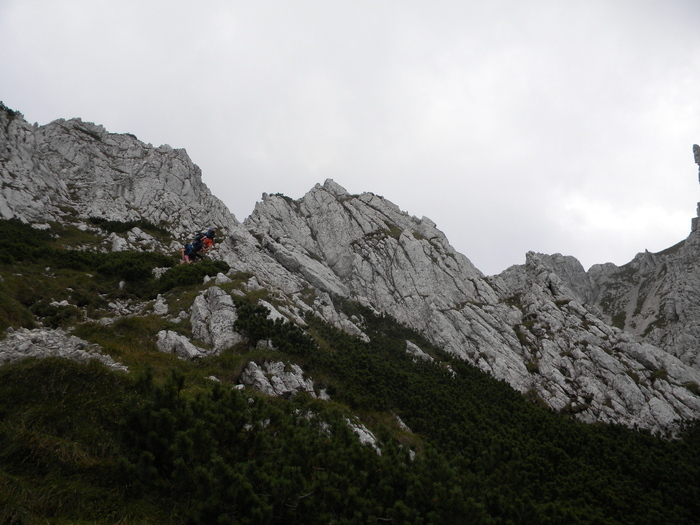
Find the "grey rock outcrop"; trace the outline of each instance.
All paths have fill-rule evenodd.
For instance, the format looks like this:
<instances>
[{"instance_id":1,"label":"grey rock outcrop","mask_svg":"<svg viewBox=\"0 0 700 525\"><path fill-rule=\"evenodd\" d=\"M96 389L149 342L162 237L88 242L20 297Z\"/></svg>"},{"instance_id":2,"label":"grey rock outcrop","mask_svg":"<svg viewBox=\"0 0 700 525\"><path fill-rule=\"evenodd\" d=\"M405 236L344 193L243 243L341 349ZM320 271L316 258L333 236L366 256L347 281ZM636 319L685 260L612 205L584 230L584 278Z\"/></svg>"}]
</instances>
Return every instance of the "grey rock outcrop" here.
<instances>
[{"instance_id":1,"label":"grey rock outcrop","mask_svg":"<svg viewBox=\"0 0 700 525\"><path fill-rule=\"evenodd\" d=\"M159 294L156 299L153 305L153 310L156 315L164 316L167 315L169 310L166 302L162 295Z\"/></svg>"},{"instance_id":2,"label":"grey rock outcrop","mask_svg":"<svg viewBox=\"0 0 700 525\"><path fill-rule=\"evenodd\" d=\"M574 414L584 421L605 421L661 431L672 428L680 419L694 418L700 409L700 398L695 394L700 375L697 370L660 348L637 340L632 334L611 326L597 316L595 311L587 308L555 272L548 256L529 253L525 267L513 267L498 277L506 282L512 295L509 300L524 313L515 329L523 351L522 356L531 375L531 389L555 409Z\"/></svg>"},{"instance_id":3,"label":"grey rock outcrop","mask_svg":"<svg viewBox=\"0 0 700 525\"><path fill-rule=\"evenodd\" d=\"M621 267L611 264L593 266L586 274L582 268L575 280L551 264L551 258L542 255L540 259L579 297L587 297L589 308L595 309L606 323L625 330L637 339L651 344L678 358L684 363L700 370L700 263L700 232L694 229L687 239L668 249L658 253L642 252L629 263Z\"/></svg>"},{"instance_id":4,"label":"grey rock outcrop","mask_svg":"<svg viewBox=\"0 0 700 525\"><path fill-rule=\"evenodd\" d=\"M297 364L287 365L281 362L266 362L261 366L251 361L242 372L239 379L241 383L256 389L268 395L275 396L289 396L301 392L306 392L316 397L313 380L304 377L303 371Z\"/></svg>"},{"instance_id":5,"label":"grey rock outcrop","mask_svg":"<svg viewBox=\"0 0 700 525\"><path fill-rule=\"evenodd\" d=\"M189 359L191 360L204 357L210 354L207 350L197 347L186 337L173 331L163 330L157 334L156 348L161 352L177 355L180 359Z\"/></svg>"},{"instance_id":6,"label":"grey rock outcrop","mask_svg":"<svg viewBox=\"0 0 700 525\"><path fill-rule=\"evenodd\" d=\"M14 362L31 357L36 358L59 357L84 362L94 359L99 361L112 370L127 372L129 368L116 362L99 347L75 336L70 335L60 329L54 329L40 328L31 330L22 328L17 330L8 329L0 343L0 365Z\"/></svg>"},{"instance_id":7,"label":"grey rock outcrop","mask_svg":"<svg viewBox=\"0 0 700 525\"><path fill-rule=\"evenodd\" d=\"M377 438L367 427L357 420L345 419L349 427L358 438L361 444L372 447L379 456L382 455Z\"/></svg>"},{"instance_id":8,"label":"grey rock outcrop","mask_svg":"<svg viewBox=\"0 0 700 525\"><path fill-rule=\"evenodd\" d=\"M75 210L80 218L97 217L122 221L145 219L156 225L164 221L174 225L177 233L188 234L209 224L215 224L225 228L235 226L238 222L221 201L213 196L201 179L201 172L183 149L174 149L166 145L155 147L140 142L133 135L109 133L101 126L78 119L58 120L44 126L31 126L19 115L0 111L0 218L20 218L26 222L63 221L66 207Z\"/></svg>"},{"instance_id":9,"label":"grey rock outcrop","mask_svg":"<svg viewBox=\"0 0 700 525\"><path fill-rule=\"evenodd\" d=\"M406 350L408 354L414 357L414 360L434 361L434 359L428 354L424 352L421 348L410 341L406 341Z\"/></svg>"},{"instance_id":10,"label":"grey rock outcrop","mask_svg":"<svg viewBox=\"0 0 700 525\"><path fill-rule=\"evenodd\" d=\"M485 277L462 255L457 253L430 220L413 218L382 198L371 194L351 195L330 179L297 201L278 195L265 195L245 224L259 240L263 248L292 274L320 288L323 293L360 301L390 315L421 332L434 344L466 360L524 393L532 391L556 410L566 411L585 421L607 421L657 430L673 427L679 420L700 415L700 400L694 387L700 380L696 371L658 346L636 340L634 335L611 326L595 303L601 295L594 273L588 275L573 257L528 255L526 266L513 267L499 276ZM324 305L314 304L313 310L341 327L341 316L329 300Z\"/></svg>"},{"instance_id":11,"label":"grey rock outcrop","mask_svg":"<svg viewBox=\"0 0 700 525\"><path fill-rule=\"evenodd\" d=\"M306 278L313 271L312 281L325 292L356 300L392 316L426 335L433 343L456 355L478 363L483 368L527 391L530 377L521 357L503 351L520 345L513 328L522 316L518 310L500 300L501 293L466 258L451 247L444 236L429 219L411 217L383 198L369 193L353 196L329 179L323 186L318 185L298 202L279 196L265 196L245 223L261 241L264 248L292 273ZM333 308L331 304L322 317L331 320ZM314 266L304 266L307 259L315 260ZM319 265L324 267L324 272L315 272ZM324 311L314 304L314 312ZM337 313L336 324L341 317Z\"/></svg>"},{"instance_id":12,"label":"grey rock outcrop","mask_svg":"<svg viewBox=\"0 0 700 525\"><path fill-rule=\"evenodd\" d=\"M191 308L190 319L194 338L212 346L216 354L245 340L244 336L235 331L233 326L237 318L236 310L231 296L219 287L211 286L196 298Z\"/></svg>"}]
</instances>

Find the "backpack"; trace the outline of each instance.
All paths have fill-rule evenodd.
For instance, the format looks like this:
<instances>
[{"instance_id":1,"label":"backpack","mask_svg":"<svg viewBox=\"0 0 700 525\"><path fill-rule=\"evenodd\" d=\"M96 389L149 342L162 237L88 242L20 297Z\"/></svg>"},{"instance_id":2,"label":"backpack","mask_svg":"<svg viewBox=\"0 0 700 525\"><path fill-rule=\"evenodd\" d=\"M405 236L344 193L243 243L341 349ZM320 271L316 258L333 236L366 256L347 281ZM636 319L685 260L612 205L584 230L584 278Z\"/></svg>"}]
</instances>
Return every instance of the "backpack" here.
<instances>
[{"instance_id":1,"label":"backpack","mask_svg":"<svg viewBox=\"0 0 700 525\"><path fill-rule=\"evenodd\" d=\"M185 245L184 246L184 253L188 255L196 254L198 252L202 249L203 245L204 244L200 241L194 241L193 243L189 243Z\"/></svg>"}]
</instances>

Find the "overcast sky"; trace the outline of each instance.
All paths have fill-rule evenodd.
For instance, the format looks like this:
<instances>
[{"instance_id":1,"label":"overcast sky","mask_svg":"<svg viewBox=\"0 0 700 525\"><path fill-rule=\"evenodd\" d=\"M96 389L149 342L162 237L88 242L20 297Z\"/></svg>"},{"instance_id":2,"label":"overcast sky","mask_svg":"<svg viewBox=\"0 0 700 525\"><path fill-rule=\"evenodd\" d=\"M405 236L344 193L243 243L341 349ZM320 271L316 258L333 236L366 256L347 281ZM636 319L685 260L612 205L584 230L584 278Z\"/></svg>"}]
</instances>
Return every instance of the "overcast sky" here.
<instances>
[{"instance_id":1,"label":"overcast sky","mask_svg":"<svg viewBox=\"0 0 700 525\"><path fill-rule=\"evenodd\" d=\"M186 149L212 191L242 222L265 191L300 198L317 183L332 178L352 193L371 192L382 195L412 215L431 217L453 245L487 275L524 262L527 251L573 255L587 268L596 263L625 264L641 251L660 251L687 237L700 193L691 145L700 142L700 3L696 0L419 1L255 0L0 0L0 100L33 123L74 117L104 125L109 132L132 133L144 142Z\"/></svg>"}]
</instances>

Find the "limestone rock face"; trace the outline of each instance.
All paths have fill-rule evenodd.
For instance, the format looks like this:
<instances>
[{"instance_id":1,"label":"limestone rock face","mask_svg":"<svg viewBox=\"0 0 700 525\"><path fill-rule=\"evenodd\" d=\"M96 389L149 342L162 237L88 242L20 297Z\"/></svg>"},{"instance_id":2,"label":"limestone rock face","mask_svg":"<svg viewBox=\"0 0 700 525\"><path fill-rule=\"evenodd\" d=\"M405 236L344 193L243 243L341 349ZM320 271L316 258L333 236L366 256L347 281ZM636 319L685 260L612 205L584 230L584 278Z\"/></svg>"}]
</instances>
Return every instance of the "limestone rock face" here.
<instances>
[{"instance_id":1,"label":"limestone rock face","mask_svg":"<svg viewBox=\"0 0 700 525\"><path fill-rule=\"evenodd\" d=\"M551 265L551 258L541 258L579 297L587 297L589 308L595 308L606 323L625 330L639 340L652 344L677 357L684 363L700 370L700 263L700 232L694 230L687 239L668 249L655 254L647 252L640 253L629 263L620 267L610 264L593 266L587 273L580 272L575 280Z\"/></svg>"},{"instance_id":2,"label":"limestone rock face","mask_svg":"<svg viewBox=\"0 0 700 525\"><path fill-rule=\"evenodd\" d=\"M142 143L133 135L109 133L101 126L78 119L58 120L44 126L31 126L19 115L0 110L0 218L20 218L28 222L61 220L67 208L74 209L81 218L96 217L122 221L145 219L156 225L163 221L176 225L177 233L187 234L209 224L232 228L238 222L221 201L213 196L201 179L201 172L183 149L174 149L167 145L156 147Z\"/></svg>"},{"instance_id":3,"label":"limestone rock face","mask_svg":"<svg viewBox=\"0 0 700 525\"><path fill-rule=\"evenodd\" d=\"M356 294L366 296L371 304L388 304L394 301L395 281L406 281L418 271L424 277L414 285L414 297L403 297L406 302L417 301L438 286L450 295L449 299L458 300L475 297L475 291L470 282L455 282L456 277L480 277L481 273L463 256L451 248L442 234L429 219L411 217L383 198L370 193L353 196L329 179L323 186L318 185L298 202L284 197L264 195L251 216L244 224L263 240L262 244L279 262L289 269L298 272L318 288L339 295Z\"/></svg>"},{"instance_id":4,"label":"limestone rock face","mask_svg":"<svg viewBox=\"0 0 700 525\"><path fill-rule=\"evenodd\" d=\"M680 420L700 415L700 399L695 393L700 382L698 371L662 348L611 325L611 320L602 313L600 280L607 270L586 272L575 258L528 253L526 265L513 267L498 276L485 277L462 255L457 253L431 221L412 217L381 197L371 194L351 195L330 179L297 201L278 195L265 195L245 224L261 242L261 247L292 274L329 294L357 300L391 316L421 332L433 343L505 381L524 393L533 392L556 410L566 411L585 421L607 421L657 430L669 428ZM341 316L328 301L312 308L342 327Z\"/></svg>"},{"instance_id":5,"label":"limestone rock face","mask_svg":"<svg viewBox=\"0 0 700 525\"><path fill-rule=\"evenodd\" d=\"M264 195L251 216L244 223L261 241L262 246L277 262L315 287L329 294L356 299L381 311L389 312L400 321L435 335L434 341L461 356L468 352L470 328L444 331L443 326L454 326L453 306L471 303L495 302L497 295L467 258L455 251L431 220L411 217L383 198L370 193L353 196L329 179L323 186L318 185L298 202L285 197ZM500 333L489 333L490 338L499 339Z\"/></svg>"},{"instance_id":6,"label":"limestone rock face","mask_svg":"<svg viewBox=\"0 0 700 525\"><path fill-rule=\"evenodd\" d=\"M241 342L245 339L242 335L235 331L233 325L237 318L235 307L231 296L217 286L211 286L196 298L191 308L190 319L194 338L212 346L216 354Z\"/></svg>"},{"instance_id":7,"label":"limestone rock face","mask_svg":"<svg viewBox=\"0 0 700 525\"><path fill-rule=\"evenodd\" d=\"M522 316L518 310L500 299L503 292L496 289L465 257L454 250L432 221L410 216L385 199L370 193L353 196L329 179L324 185L318 185L298 202L281 196L265 196L244 224L260 239L263 247L283 266L328 293L354 299L392 316L425 334L432 342L457 355L476 363L484 369L524 390L530 387L530 376L517 349L520 345L513 328ZM307 260L315 261L313 265L304 265ZM328 311L323 318L333 317Z\"/></svg>"},{"instance_id":8,"label":"limestone rock face","mask_svg":"<svg viewBox=\"0 0 700 525\"><path fill-rule=\"evenodd\" d=\"M522 350L522 356L531 375L531 389L555 409L570 412L585 421L604 421L657 430L669 429L680 419L691 417L700 410L700 398L695 394L700 375L697 370L660 348L637 339L631 334L608 324L598 316L596 310L586 307L555 271L560 265L552 264L552 257L529 253L525 267L513 267L499 276L513 295L509 299L523 314L520 322L515 328Z\"/></svg>"}]
</instances>

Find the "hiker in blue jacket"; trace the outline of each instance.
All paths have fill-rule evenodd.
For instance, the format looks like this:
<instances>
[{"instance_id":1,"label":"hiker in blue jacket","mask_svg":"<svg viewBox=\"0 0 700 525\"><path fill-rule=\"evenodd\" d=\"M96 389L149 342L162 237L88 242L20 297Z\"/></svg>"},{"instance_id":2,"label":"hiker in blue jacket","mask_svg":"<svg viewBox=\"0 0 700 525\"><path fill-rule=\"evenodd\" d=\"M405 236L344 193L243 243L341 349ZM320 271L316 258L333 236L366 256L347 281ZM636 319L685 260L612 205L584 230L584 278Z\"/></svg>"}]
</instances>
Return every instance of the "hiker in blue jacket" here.
<instances>
[{"instance_id":1,"label":"hiker in blue jacket","mask_svg":"<svg viewBox=\"0 0 700 525\"><path fill-rule=\"evenodd\" d=\"M184 246L181 250L182 255L182 259L181 263L191 263L203 258L200 252L203 248L203 244L201 240L196 240L191 243Z\"/></svg>"}]
</instances>

